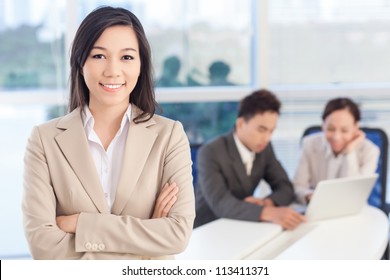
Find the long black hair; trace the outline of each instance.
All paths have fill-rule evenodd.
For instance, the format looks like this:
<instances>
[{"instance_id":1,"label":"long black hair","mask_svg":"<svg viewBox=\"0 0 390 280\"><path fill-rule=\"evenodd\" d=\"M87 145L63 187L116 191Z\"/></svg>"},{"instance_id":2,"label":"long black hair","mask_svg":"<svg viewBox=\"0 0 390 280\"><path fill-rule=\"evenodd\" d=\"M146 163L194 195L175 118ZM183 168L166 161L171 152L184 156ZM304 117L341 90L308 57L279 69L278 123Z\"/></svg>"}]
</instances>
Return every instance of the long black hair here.
<instances>
[{"instance_id":1,"label":"long black hair","mask_svg":"<svg viewBox=\"0 0 390 280\"><path fill-rule=\"evenodd\" d=\"M84 80L82 73L82 69L89 54L93 46L104 31L109 27L119 25L130 26L135 32L138 42L140 54L141 66L140 75L135 87L130 95L129 102L134 104L143 111L135 118L133 122L143 122L148 120L154 115L157 105L155 98L151 60L151 51L143 28L140 22L136 16L128 10L121 8L115 8L107 6L102 6L91 12L82 22L77 31L71 48L70 65L70 99L68 107L69 113L78 107L82 108L89 103L89 90Z\"/></svg>"}]
</instances>

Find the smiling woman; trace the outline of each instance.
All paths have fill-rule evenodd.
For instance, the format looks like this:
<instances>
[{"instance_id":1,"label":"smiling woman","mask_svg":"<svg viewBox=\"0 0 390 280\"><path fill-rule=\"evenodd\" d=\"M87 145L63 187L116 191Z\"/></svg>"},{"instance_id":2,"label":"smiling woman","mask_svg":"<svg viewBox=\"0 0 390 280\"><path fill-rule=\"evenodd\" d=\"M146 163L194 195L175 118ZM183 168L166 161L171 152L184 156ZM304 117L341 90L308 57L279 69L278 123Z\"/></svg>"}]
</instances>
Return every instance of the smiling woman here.
<instances>
[{"instance_id":1,"label":"smiling woman","mask_svg":"<svg viewBox=\"0 0 390 280\"><path fill-rule=\"evenodd\" d=\"M119 25L107 28L95 43L88 56L82 69L85 82L89 90L89 109L96 119L100 114L104 119L112 110L121 113L122 117L129 105L130 95L137 83L140 74L141 64L139 55L137 37L132 27ZM106 127L104 123L95 122L94 128L106 151L119 128L120 122L116 122L116 126L112 126Z\"/></svg>"},{"instance_id":2,"label":"smiling woman","mask_svg":"<svg viewBox=\"0 0 390 280\"><path fill-rule=\"evenodd\" d=\"M141 24L131 11L119 8L103 7L95 10L86 17L77 31L71 52L71 85L69 114L34 128L28 142L25 157L25 167L23 209L25 234L33 257L37 259L165 259L184 250L191 234L194 217L194 201L189 144L181 124L154 114L156 105L151 74L150 49Z\"/></svg>"},{"instance_id":3,"label":"smiling woman","mask_svg":"<svg viewBox=\"0 0 390 280\"><path fill-rule=\"evenodd\" d=\"M323 123L322 128L322 133L305 136L303 140L303 147L294 178L294 185L297 198L300 203L305 204L310 201L315 188L318 183L323 180L362 175L370 175L376 172L380 150L376 145L366 138L364 133L359 127L359 123L361 114L357 104L349 98L340 97L329 100L325 107L322 116Z\"/></svg>"}]
</instances>

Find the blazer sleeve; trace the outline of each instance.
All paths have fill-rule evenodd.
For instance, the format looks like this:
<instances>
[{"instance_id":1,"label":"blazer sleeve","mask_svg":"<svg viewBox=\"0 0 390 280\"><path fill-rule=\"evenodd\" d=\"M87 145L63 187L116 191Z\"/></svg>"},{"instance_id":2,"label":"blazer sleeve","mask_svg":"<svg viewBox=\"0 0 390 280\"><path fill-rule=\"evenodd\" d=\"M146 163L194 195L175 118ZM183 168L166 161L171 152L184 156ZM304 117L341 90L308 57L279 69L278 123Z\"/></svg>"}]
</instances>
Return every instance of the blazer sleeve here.
<instances>
[{"instance_id":1,"label":"blazer sleeve","mask_svg":"<svg viewBox=\"0 0 390 280\"><path fill-rule=\"evenodd\" d=\"M286 172L280 163L277 159L274 153L271 142L268 146L264 152L266 152L266 166L264 179L268 182L273 192L268 196L275 204L279 206L286 205L290 204L294 199L294 192L292 184L290 181Z\"/></svg>"},{"instance_id":2,"label":"blazer sleeve","mask_svg":"<svg viewBox=\"0 0 390 280\"><path fill-rule=\"evenodd\" d=\"M175 122L172 128L171 134L166 149L166 156L164 160L162 182L176 182L179 187L179 192L177 196L177 200L166 218L150 219L143 219L127 215L121 215L93 213L80 213L76 231L76 252L83 252L92 250L85 248L85 244L92 240L98 243L105 244L105 248L96 248L96 251L120 253L129 253L137 255L155 257L159 256L176 254L184 251L191 235L195 216L194 194L193 190L192 179L190 149L188 141L182 126L179 122ZM158 176L152 173L147 176Z\"/></svg>"},{"instance_id":3,"label":"blazer sleeve","mask_svg":"<svg viewBox=\"0 0 390 280\"><path fill-rule=\"evenodd\" d=\"M76 253L74 249L75 245L74 235L66 233L57 227L56 220L56 196L51 184L50 173L40 135L39 128L35 127L32 132L27 144L24 160L24 189L22 203L22 207L25 233L32 255L36 259L78 259L82 257L82 253Z\"/></svg>"}]
</instances>

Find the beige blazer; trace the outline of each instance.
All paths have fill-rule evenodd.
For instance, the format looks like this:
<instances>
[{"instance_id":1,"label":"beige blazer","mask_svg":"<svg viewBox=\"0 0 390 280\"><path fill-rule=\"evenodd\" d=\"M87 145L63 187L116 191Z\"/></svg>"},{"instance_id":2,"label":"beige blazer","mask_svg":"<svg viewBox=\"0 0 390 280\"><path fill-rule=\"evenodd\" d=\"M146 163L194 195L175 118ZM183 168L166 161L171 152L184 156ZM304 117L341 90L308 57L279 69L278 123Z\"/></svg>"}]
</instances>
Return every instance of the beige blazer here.
<instances>
[{"instance_id":1,"label":"beige blazer","mask_svg":"<svg viewBox=\"0 0 390 280\"><path fill-rule=\"evenodd\" d=\"M148 121L140 124L130 123L123 162L115 200L110 213L96 169L95 165L90 153L82 122L80 108L67 115L34 128L28 142L25 155L24 184L24 192L22 204L25 234L34 259L165 259L184 250L191 235L195 213L193 187L192 183L190 150L188 140L180 123L157 115ZM180 189L176 201L167 218L151 219L155 201L164 183L175 181ZM81 212L75 234L66 233L57 227L55 217L61 215L69 215ZM133 118L140 110L132 104Z\"/></svg>"}]
</instances>

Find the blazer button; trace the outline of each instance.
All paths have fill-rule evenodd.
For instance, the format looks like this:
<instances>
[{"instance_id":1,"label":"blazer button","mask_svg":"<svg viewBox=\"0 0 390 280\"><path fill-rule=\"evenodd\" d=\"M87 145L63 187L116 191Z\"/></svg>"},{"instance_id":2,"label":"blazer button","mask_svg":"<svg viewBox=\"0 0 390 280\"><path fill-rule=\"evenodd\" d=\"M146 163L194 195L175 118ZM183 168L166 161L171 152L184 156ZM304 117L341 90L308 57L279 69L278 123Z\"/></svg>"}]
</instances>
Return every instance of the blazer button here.
<instances>
[{"instance_id":1,"label":"blazer button","mask_svg":"<svg viewBox=\"0 0 390 280\"><path fill-rule=\"evenodd\" d=\"M88 241L85 245L85 247L87 250L91 250L92 248L92 244L89 242Z\"/></svg>"},{"instance_id":2,"label":"blazer button","mask_svg":"<svg viewBox=\"0 0 390 280\"><path fill-rule=\"evenodd\" d=\"M98 246L99 251L100 250L104 250L105 249L105 245L102 243L101 242Z\"/></svg>"},{"instance_id":3,"label":"blazer button","mask_svg":"<svg viewBox=\"0 0 390 280\"><path fill-rule=\"evenodd\" d=\"M95 251L98 249L98 245L95 243L93 243L92 246L92 250Z\"/></svg>"}]
</instances>

